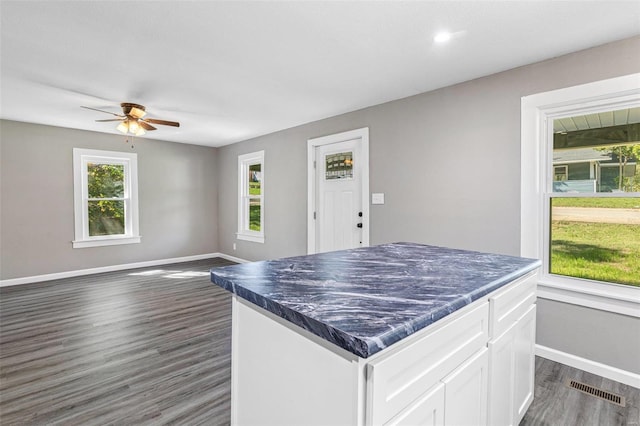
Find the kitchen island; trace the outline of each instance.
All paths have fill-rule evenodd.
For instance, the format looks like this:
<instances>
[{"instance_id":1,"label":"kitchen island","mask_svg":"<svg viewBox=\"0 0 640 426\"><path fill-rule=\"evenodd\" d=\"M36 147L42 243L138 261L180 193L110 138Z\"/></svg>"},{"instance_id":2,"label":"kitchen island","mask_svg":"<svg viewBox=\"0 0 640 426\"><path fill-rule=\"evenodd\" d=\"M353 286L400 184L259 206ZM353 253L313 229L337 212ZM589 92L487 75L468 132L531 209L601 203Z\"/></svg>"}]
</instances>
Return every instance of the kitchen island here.
<instances>
[{"instance_id":1,"label":"kitchen island","mask_svg":"<svg viewBox=\"0 0 640 426\"><path fill-rule=\"evenodd\" d=\"M242 425L313 425L444 424L516 424L533 397L533 341L535 333L535 289L538 260L407 243L396 243L365 248L251 263L211 269L211 281L233 293L232 370L232 423Z\"/></svg>"}]
</instances>

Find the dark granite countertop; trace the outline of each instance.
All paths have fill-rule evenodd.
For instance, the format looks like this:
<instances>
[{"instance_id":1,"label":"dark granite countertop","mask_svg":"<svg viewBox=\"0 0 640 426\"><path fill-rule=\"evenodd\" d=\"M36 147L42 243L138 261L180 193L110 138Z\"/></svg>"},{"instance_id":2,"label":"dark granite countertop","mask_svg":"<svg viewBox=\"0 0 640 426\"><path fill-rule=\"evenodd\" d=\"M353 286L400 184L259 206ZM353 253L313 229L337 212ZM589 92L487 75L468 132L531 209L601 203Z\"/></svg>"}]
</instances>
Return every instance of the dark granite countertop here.
<instances>
[{"instance_id":1,"label":"dark granite countertop","mask_svg":"<svg viewBox=\"0 0 640 426\"><path fill-rule=\"evenodd\" d=\"M361 357L366 358L444 317L540 266L540 260L409 243L392 243L378 246L242 264L211 269L212 282L244 299L269 311Z\"/></svg>"}]
</instances>

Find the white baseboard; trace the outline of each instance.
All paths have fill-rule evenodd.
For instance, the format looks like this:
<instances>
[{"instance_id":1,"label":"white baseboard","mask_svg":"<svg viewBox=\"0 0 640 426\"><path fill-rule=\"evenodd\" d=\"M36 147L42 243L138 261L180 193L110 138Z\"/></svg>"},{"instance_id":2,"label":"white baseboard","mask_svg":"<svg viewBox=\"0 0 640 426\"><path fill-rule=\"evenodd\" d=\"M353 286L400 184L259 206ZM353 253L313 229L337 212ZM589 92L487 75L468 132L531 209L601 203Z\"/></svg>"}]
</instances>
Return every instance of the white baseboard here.
<instances>
[{"instance_id":1,"label":"white baseboard","mask_svg":"<svg viewBox=\"0 0 640 426\"><path fill-rule=\"evenodd\" d=\"M541 357L585 371L612 380L632 386L636 388L640 388L640 375L624 370L594 361L564 352L544 346L536 344L536 355Z\"/></svg>"},{"instance_id":2,"label":"white baseboard","mask_svg":"<svg viewBox=\"0 0 640 426\"><path fill-rule=\"evenodd\" d=\"M247 263L251 261L247 260L229 255L222 253L217 253L217 257L220 257L224 259L238 263Z\"/></svg>"},{"instance_id":3,"label":"white baseboard","mask_svg":"<svg viewBox=\"0 0 640 426\"><path fill-rule=\"evenodd\" d=\"M249 261L221 253L209 253L205 254L188 256L156 260L131 263L92 268L54 273L25 277L2 280L0 280L0 287L17 285L40 282L73 277L100 273L116 271L169 264L199 260L218 257L239 263L245 263Z\"/></svg>"}]
</instances>

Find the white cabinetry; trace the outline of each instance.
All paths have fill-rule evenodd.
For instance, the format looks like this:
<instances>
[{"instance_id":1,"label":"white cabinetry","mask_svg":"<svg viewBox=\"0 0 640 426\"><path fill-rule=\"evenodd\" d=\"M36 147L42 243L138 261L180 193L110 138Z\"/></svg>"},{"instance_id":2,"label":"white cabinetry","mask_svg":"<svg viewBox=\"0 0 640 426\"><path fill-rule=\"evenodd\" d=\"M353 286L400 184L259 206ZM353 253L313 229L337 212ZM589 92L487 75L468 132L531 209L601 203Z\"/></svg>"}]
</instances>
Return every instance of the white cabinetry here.
<instances>
[{"instance_id":1,"label":"white cabinetry","mask_svg":"<svg viewBox=\"0 0 640 426\"><path fill-rule=\"evenodd\" d=\"M533 398L533 351L535 332L535 296L536 274L533 272L480 299L366 359L358 357L234 295L233 306L232 390L232 425L339 425L362 426L385 425L517 425Z\"/></svg>"},{"instance_id":2,"label":"white cabinetry","mask_svg":"<svg viewBox=\"0 0 640 426\"><path fill-rule=\"evenodd\" d=\"M444 383L439 383L423 395L413 404L391 420L385 424L389 426L413 426L417 425L432 426L444 426L445 388Z\"/></svg>"},{"instance_id":3,"label":"white cabinetry","mask_svg":"<svg viewBox=\"0 0 640 426\"><path fill-rule=\"evenodd\" d=\"M427 391L415 401L411 403L392 419L384 423L378 423L379 417L373 417L370 424L401 425L487 425L487 391L488 369L488 349L484 347L478 351L449 374L438 381ZM377 411L374 406L373 413Z\"/></svg>"},{"instance_id":4,"label":"white cabinetry","mask_svg":"<svg viewBox=\"0 0 640 426\"><path fill-rule=\"evenodd\" d=\"M513 380L515 388L514 395L514 425L519 424L534 398L535 374L535 345L536 305L532 305L525 315L518 320L515 327L514 374Z\"/></svg>"},{"instance_id":5,"label":"white cabinetry","mask_svg":"<svg viewBox=\"0 0 640 426\"><path fill-rule=\"evenodd\" d=\"M421 405L422 395L444 383L447 400L453 401L462 391L462 383L477 373L469 369L476 368L477 364L473 363L468 366L467 360L475 358L474 354L482 351L486 365L486 342L488 338L488 303L485 301L458 316L455 321L449 322L409 344L402 345L398 348L369 362L367 370L367 425L383 425L396 416L403 418L407 411L414 411L416 404ZM486 402L486 366L481 374L484 381L484 391L473 397L478 397L483 393ZM445 410L444 424L454 424L447 421L447 411L443 405L439 411Z\"/></svg>"},{"instance_id":6,"label":"white cabinetry","mask_svg":"<svg viewBox=\"0 0 640 426\"><path fill-rule=\"evenodd\" d=\"M488 366L488 348L484 348L442 380L445 384L445 425L487 425L487 388Z\"/></svg>"},{"instance_id":7,"label":"white cabinetry","mask_svg":"<svg viewBox=\"0 0 640 426\"><path fill-rule=\"evenodd\" d=\"M534 375L535 317L536 313L535 296L535 282L534 277L526 280L522 280L490 300L492 307L494 332L489 343L490 359L489 424L495 426L518 425L533 399ZM511 303L517 299L522 303Z\"/></svg>"}]
</instances>

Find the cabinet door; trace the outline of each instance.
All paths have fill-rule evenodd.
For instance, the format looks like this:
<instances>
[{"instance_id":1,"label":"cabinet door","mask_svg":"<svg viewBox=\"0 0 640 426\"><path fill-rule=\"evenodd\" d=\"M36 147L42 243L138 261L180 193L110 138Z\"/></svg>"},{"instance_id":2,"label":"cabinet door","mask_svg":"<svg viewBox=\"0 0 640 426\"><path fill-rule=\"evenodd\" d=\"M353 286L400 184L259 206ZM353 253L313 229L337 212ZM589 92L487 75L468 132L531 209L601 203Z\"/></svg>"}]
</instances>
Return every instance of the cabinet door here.
<instances>
[{"instance_id":1,"label":"cabinet door","mask_svg":"<svg viewBox=\"0 0 640 426\"><path fill-rule=\"evenodd\" d=\"M413 426L417 425L424 426L440 426L444 425L444 415L445 397L444 384L440 383L397 416L384 425L387 426Z\"/></svg>"},{"instance_id":2,"label":"cabinet door","mask_svg":"<svg viewBox=\"0 0 640 426\"><path fill-rule=\"evenodd\" d=\"M514 364L514 351L517 321L498 338L489 342L489 362L490 366L489 391L489 403L488 424L495 426L512 426L514 421L513 410Z\"/></svg>"},{"instance_id":3,"label":"cabinet door","mask_svg":"<svg viewBox=\"0 0 640 426\"><path fill-rule=\"evenodd\" d=\"M489 424L493 426L509 426L519 424L530 404L533 399L534 379L534 371L535 319L536 305L531 305L526 312L499 337L489 342L490 371L489 396Z\"/></svg>"},{"instance_id":4,"label":"cabinet door","mask_svg":"<svg viewBox=\"0 0 640 426\"><path fill-rule=\"evenodd\" d=\"M445 385L445 425L478 425L487 425L488 357L488 348L483 348L461 365L449 375L442 380Z\"/></svg>"},{"instance_id":5,"label":"cabinet door","mask_svg":"<svg viewBox=\"0 0 640 426\"><path fill-rule=\"evenodd\" d=\"M513 395L514 399L514 424L518 424L524 416L534 397L534 391L535 359L534 355L535 347L536 305L532 305L530 309L520 318L516 324L514 346L514 391Z\"/></svg>"}]
</instances>

